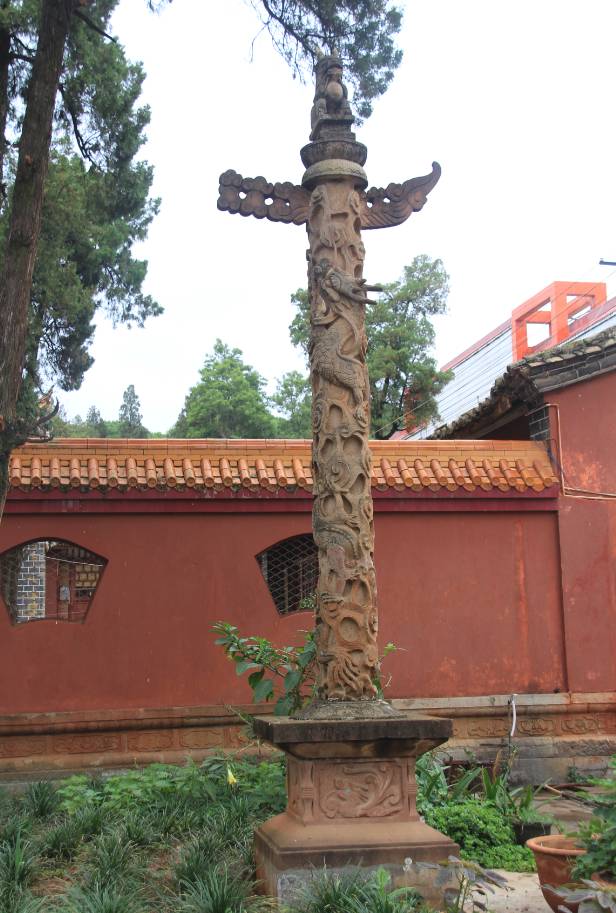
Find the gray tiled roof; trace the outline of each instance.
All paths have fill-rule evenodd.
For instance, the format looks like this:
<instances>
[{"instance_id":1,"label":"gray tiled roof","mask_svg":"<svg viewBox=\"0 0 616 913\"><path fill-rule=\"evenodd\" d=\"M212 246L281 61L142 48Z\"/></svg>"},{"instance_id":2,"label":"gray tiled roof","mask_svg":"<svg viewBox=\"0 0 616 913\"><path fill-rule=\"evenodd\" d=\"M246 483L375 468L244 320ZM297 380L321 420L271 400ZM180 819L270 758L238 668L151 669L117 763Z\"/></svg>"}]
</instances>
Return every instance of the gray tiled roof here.
<instances>
[{"instance_id":1,"label":"gray tiled roof","mask_svg":"<svg viewBox=\"0 0 616 913\"><path fill-rule=\"evenodd\" d=\"M483 426L493 423L505 413L521 405L531 407L540 404L542 393L585 380L592 376L616 369L616 326L612 326L592 336L578 338L538 353L532 354L513 364L493 384L489 396L475 407L448 424L440 426L432 433L431 438L453 438L459 435L467 437Z\"/></svg>"}]
</instances>

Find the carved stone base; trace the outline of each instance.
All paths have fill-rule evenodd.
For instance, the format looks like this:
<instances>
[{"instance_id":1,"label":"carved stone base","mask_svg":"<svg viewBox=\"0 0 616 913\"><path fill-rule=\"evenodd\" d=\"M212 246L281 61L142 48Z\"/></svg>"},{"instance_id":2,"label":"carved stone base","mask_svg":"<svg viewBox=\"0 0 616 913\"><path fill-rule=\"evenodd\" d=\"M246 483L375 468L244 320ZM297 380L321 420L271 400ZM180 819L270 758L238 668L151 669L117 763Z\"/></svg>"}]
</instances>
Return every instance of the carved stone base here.
<instances>
[{"instance_id":1,"label":"carved stone base","mask_svg":"<svg viewBox=\"0 0 616 913\"><path fill-rule=\"evenodd\" d=\"M297 720L263 717L254 721L257 734L287 754L287 780L288 802L286 811L265 823L255 834L255 851L258 877L263 891L287 903L325 865L329 871L386 868L392 875L392 884L416 886L431 903L442 899L442 887L435 886L435 869L423 869L418 863L443 861L459 850L455 843L421 821L416 809L415 761L418 756L446 741L451 732L452 721L406 713L389 719L355 720Z\"/></svg>"}]
</instances>

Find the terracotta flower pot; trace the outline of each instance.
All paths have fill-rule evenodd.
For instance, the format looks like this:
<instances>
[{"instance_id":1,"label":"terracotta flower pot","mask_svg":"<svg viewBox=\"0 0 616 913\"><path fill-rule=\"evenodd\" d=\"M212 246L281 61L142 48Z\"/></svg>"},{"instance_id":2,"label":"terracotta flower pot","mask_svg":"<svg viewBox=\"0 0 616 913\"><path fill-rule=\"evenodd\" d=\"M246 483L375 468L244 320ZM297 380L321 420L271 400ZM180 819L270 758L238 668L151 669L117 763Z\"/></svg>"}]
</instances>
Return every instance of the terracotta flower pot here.
<instances>
[{"instance_id":1,"label":"terracotta flower pot","mask_svg":"<svg viewBox=\"0 0 616 913\"><path fill-rule=\"evenodd\" d=\"M575 838L558 835L547 835L529 839L526 844L534 854L537 867L539 881L544 898L553 911L557 913L558 907L562 900L559 896L544 885L556 886L570 884L572 880L572 869L577 858L586 851L576 844Z\"/></svg>"}]
</instances>

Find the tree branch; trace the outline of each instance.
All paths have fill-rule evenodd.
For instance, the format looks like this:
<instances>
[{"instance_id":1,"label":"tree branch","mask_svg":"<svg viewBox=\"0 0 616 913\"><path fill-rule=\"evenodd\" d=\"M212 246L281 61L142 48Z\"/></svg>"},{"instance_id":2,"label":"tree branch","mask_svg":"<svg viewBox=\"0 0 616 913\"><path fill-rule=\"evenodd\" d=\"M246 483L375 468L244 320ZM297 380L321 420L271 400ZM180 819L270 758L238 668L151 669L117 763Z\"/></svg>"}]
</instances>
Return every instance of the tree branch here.
<instances>
[{"instance_id":1,"label":"tree branch","mask_svg":"<svg viewBox=\"0 0 616 913\"><path fill-rule=\"evenodd\" d=\"M66 94L64 85L60 83L59 87L64 105L72 123L75 138L80 154L92 164L96 168L98 168L98 164L92 156L89 150L88 145L81 133L77 115L71 103Z\"/></svg>"},{"instance_id":2,"label":"tree branch","mask_svg":"<svg viewBox=\"0 0 616 913\"><path fill-rule=\"evenodd\" d=\"M116 44L118 39L110 35L98 26L84 13L80 10L76 9L74 11L74 15L86 23L92 30Z\"/></svg>"}]
</instances>

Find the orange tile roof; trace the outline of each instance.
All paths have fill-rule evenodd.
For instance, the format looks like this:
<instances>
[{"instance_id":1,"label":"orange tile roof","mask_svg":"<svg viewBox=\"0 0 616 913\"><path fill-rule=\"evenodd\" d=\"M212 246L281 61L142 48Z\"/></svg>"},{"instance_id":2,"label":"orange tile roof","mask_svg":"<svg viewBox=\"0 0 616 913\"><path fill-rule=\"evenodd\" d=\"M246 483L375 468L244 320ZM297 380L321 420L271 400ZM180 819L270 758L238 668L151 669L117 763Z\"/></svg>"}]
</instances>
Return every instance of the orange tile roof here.
<instances>
[{"instance_id":1,"label":"orange tile roof","mask_svg":"<svg viewBox=\"0 0 616 913\"><path fill-rule=\"evenodd\" d=\"M50 443L26 445L13 451L10 466L10 481L13 488L25 491L36 489L124 490L171 489L274 491L312 488L310 440L297 440L57 439ZM544 443L525 441L406 441L393 440L370 442L373 460L372 487L380 490L457 491L540 492L557 483Z\"/></svg>"}]
</instances>

